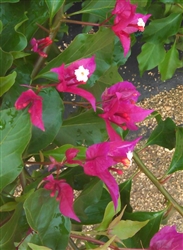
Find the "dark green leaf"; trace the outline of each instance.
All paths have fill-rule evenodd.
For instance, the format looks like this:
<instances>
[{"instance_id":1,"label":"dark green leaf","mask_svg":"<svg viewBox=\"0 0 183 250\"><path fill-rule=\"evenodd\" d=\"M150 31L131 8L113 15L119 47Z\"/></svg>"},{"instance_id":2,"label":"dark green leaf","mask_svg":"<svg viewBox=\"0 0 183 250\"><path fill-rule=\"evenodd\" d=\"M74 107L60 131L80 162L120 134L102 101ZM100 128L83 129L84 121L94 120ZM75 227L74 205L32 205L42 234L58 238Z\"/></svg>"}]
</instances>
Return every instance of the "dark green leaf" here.
<instances>
[{"instance_id":1,"label":"dark green leaf","mask_svg":"<svg viewBox=\"0 0 183 250\"><path fill-rule=\"evenodd\" d=\"M15 239L14 238L16 230L18 230L18 222L20 219L22 212L22 204L19 204L16 209L11 219L5 224L1 227L0 247L0 249L7 250L15 250L14 241Z\"/></svg>"},{"instance_id":2,"label":"dark green leaf","mask_svg":"<svg viewBox=\"0 0 183 250\"><path fill-rule=\"evenodd\" d=\"M16 3L20 1L21 0L0 0L0 3Z\"/></svg>"},{"instance_id":3,"label":"dark green leaf","mask_svg":"<svg viewBox=\"0 0 183 250\"><path fill-rule=\"evenodd\" d=\"M25 57L30 55L30 54L19 51L12 51L11 54L13 57L13 59L17 59Z\"/></svg>"},{"instance_id":4,"label":"dark green leaf","mask_svg":"<svg viewBox=\"0 0 183 250\"><path fill-rule=\"evenodd\" d=\"M34 243L39 245L43 245L52 249L57 250L65 249L67 247L70 230L70 226L71 227L69 218L62 216L60 212L58 207L59 205L55 197L51 198L50 194L47 190L41 189L34 193L25 201L24 206L25 211L28 222L31 228L37 232L37 238L31 239L31 243Z\"/></svg>"},{"instance_id":5,"label":"dark green leaf","mask_svg":"<svg viewBox=\"0 0 183 250\"><path fill-rule=\"evenodd\" d=\"M81 194L79 196L75 201L74 205L74 209L77 215L80 219L83 225L84 224L94 224L99 223L102 221L105 209L108 203L111 201L109 193L103 188L103 182L101 182L98 178L94 178L83 190Z\"/></svg>"},{"instance_id":6,"label":"dark green leaf","mask_svg":"<svg viewBox=\"0 0 183 250\"><path fill-rule=\"evenodd\" d=\"M1 107L2 109L6 109L9 108L14 107L14 105L16 101L22 92L27 90L27 88L19 85L23 84L27 84L27 86L30 82L31 81L30 76L33 67L29 64L25 64L25 62L23 66L22 64L21 66L16 68L15 71L17 73L17 77L16 77L14 85L11 88L8 92L7 91L3 97L3 102Z\"/></svg>"},{"instance_id":7,"label":"dark green leaf","mask_svg":"<svg viewBox=\"0 0 183 250\"><path fill-rule=\"evenodd\" d=\"M139 64L139 68L141 75L147 70L153 69L155 67L164 59L165 55L165 50L163 44L159 43L155 44L148 42L150 43L146 43L142 46L142 50L140 54L138 55L137 59Z\"/></svg>"},{"instance_id":8,"label":"dark green leaf","mask_svg":"<svg viewBox=\"0 0 183 250\"><path fill-rule=\"evenodd\" d=\"M15 79L17 75L16 72L14 72L6 76L2 77L0 77L0 96L1 96L8 91L15 82Z\"/></svg>"},{"instance_id":9,"label":"dark green leaf","mask_svg":"<svg viewBox=\"0 0 183 250\"><path fill-rule=\"evenodd\" d=\"M173 155L171 163L169 168L167 172L167 174L170 174L175 172L179 170L183 170L183 127L177 127L176 130L176 142L174 155Z\"/></svg>"},{"instance_id":10,"label":"dark green leaf","mask_svg":"<svg viewBox=\"0 0 183 250\"><path fill-rule=\"evenodd\" d=\"M27 111L18 111L14 108L10 108L12 109L7 109L0 112L0 136L1 140L0 142L1 162L0 185L0 190L10 183L15 180L15 178L19 175L22 170L22 154L30 139L31 135L31 128L30 117Z\"/></svg>"},{"instance_id":11,"label":"dark green leaf","mask_svg":"<svg viewBox=\"0 0 183 250\"><path fill-rule=\"evenodd\" d=\"M155 144L169 149L170 150L174 148L175 146L175 132L176 126L172 119L168 118L167 117L165 121L160 121L157 126L151 134L146 144L147 146Z\"/></svg>"},{"instance_id":12,"label":"dark green leaf","mask_svg":"<svg viewBox=\"0 0 183 250\"><path fill-rule=\"evenodd\" d=\"M114 6L116 1L114 0L109 0L105 1L101 0L96 1L90 0L88 0L84 2L83 7L82 9L76 12L72 13L72 15L85 13L89 13L95 15L101 19L101 18L105 19L106 17L107 12L111 12L111 8L112 10Z\"/></svg>"},{"instance_id":13,"label":"dark green leaf","mask_svg":"<svg viewBox=\"0 0 183 250\"><path fill-rule=\"evenodd\" d=\"M18 7L22 12L23 14L24 10L27 14L28 19L20 28L21 31L26 35L27 39L27 41L31 41L30 40L38 29L38 24L42 25L43 24L47 21L49 17L48 10L46 3L44 0L30 0L28 1L27 0L23 1L21 1ZM39 34L41 31L42 30L39 30ZM44 33L44 36L47 36L47 34L45 35ZM25 1L26 1L26 5L25 2Z\"/></svg>"},{"instance_id":14,"label":"dark green leaf","mask_svg":"<svg viewBox=\"0 0 183 250\"><path fill-rule=\"evenodd\" d=\"M122 210L125 206L126 207L125 210L127 212L132 212L132 208L130 204L130 194L131 190L132 182L131 180L128 180L124 182L119 185L120 196L121 200L121 204Z\"/></svg>"},{"instance_id":15,"label":"dark green leaf","mask_svg":"<svg viewBox=\"0 0 183 250\"><path fill-rule=\"evenodd\" d=\"M1 5L1 14L3 25L4 28L2 32L0 41L0 45L4 51L20 51L24 49L27 45L27 40L25 36L22 32L19 31L19 29L23 23L27 21L27 17L25 12L19 7L24 5L17 4L5 4Z\"/></svg>"},{"instance_id":16,"label":"dark green leaf","mask_svg":"<svg viewBox=\"0 0 183 250\"><path fill-rule=\"evenodd\" d=\"M45 130L44 132L39 129L35 127L33 127L32 133L32 137L26 154L30 154L35 153L49 145L54 139L58 132L61 126L62 122L63 103L58 93L55 89L51 88L46 88L44 91L40 92L40 96L44 97L43 98L43 121L45 126Z\"/></svg>"},{"instance_id":17,"label":"dark green leaf","mask_svg":"<svg viewBox=\"0 0 183 250\"><path fill-rule=\"evenodd\" d=\"M145 0L141 1L137 0L131 0L130 3L133 4L137 5L139 7L145 7L147 4L149 0Z\"/></svg>"},{"instance_id":18,"label":"dark green leaf","mask_svg":"<svg viewBox=\"0 0 183 250\"><path fill-rule=\"evenodd\" d=\"M78 190L83 190L84 186L90 182L92 178L92 177L85 174L84 175L83 167L77 166L79 167L69 168L67 169L62 172L60 176L61 178L66 180L68 184L70 184L71 185L73 189Z\"/></svg>"},{"instance_id":19,"label":"dark green leaf","mask_svg":"<svg viewBox=\"0 0 183 250\"><path fill-rule=\"evenodd\" d=\"M2 32L3 28L3 24L1 20L0 21L0 35Z\"/></svg>"},{"instance_id":20,"label":"dark green leaf","mask_svg":"<svg viewBox=\"0 0 183 250\"><path fill-rule=\"evenodd\" d=\"M63 4L65 0L54 1L52 0L45 0L46 3L48 7L50 15L50 20L52 23L52 20L55 15L59 10Z\"/></svg>"},{"instance_id":21,"label":"dark green leaf","mask_svg":"<svg viewBox=\"0 0 183 250\"><path fill-rule=\"evenodd\" d=\"M4 52L0 47L0 66L1 64L0 71L0 76L4 76L9 68L10 68L13 62L13 57L10 53Z\"/></svg>"},{"instance_id":22,"label":"dark green leaf","mask_svg":"<svg viewBox=\"0 0 183 250\"><path fill-rule=\"evenodd\" d=\"M78 146L83 144L85 145L89 145L100 142L106 139L107 138L107 134L105 126L103 119L98 116L98 111L96 114L93 110L89 110L79 115L64 121L62 126L55 140L55 142L58 146L69 143L73 145Z\"/></svg>"},{"instance_id":23,"label":"dark green leaf","mask_svg":"<svg viewBox=\"0 0 183 250\"><path fill-rule=\"evenodd\" d=\"M82 13L82 21L87 22L97 23L101 23L105 20L111 15L111 11L113 8L115 4L115 0L111 0L105 1L102 0L96 1L87 0L82 3L82 9L76 12L77 13ZM90 31L92 27L93 26L85 26L83 29L85 33ZM72 13L71 15L75 14L76 13Z\"/></svg>"},{"instance_id":24,"label":"dark green leaf","mask_svg":"<svg viewBox=\"0 0 183 250\"><path fill-rule=\"evenodd\" d=\"M178 13L172 13L167 17L153 21L149 24L146 28L143 35L143 40L147 42L154 43L160 43L166 41L166 39L170 37L171 36L175 35L180 27L182 19L182 14Z\"/></svg>"},{"instance_id":25,"label":"dark green leaf","mask_svg":"<svg viewBox=\"0 0 183 250\"><path fill-rule=\"evenodd\" d=\"M144 221L149 220L149 221L146 226L142 228L139 232L131 238L123 241L123 242L127 248L147 248L149 247L149 243L154 234L159 230L159 228L164 211L161 211L157 212L139 212L129 213L125 213L123 219L127 220L140 221Z\"/></svg>"},{"instance_id":26,"label":"dark green leaf","mask_svg":"<svg viewBox=\"0 0 183 250\"><path fill-rule=\"evenodd\" d=\"M170 50L166 53L166 55L163 60L159 65L158 68L161 74L161 80L164 81L171 78L175 72L176 69L182 65L180 60L179 59L179 53L175 46L177 45L175 43Z\"/></svg>"},{"instance_id":27,"label":"dark green leaf","mask_svg":"<svg viewBox=\"0 0 183 250\"><path fill-rule=\"evenodd\" d=\"M180 3L180 0L161 0L159 1L165 4L170 3L172 4L179 3Z\"/></svg>"},{"instance_id":28,"label":"dark green leaf","mask_svg":"<svg viewBox=\"0 0 183 250\"><path fill-rule=\"evenodd\" d=\"M3 204L5 205L0 206L0 212L4 212L16 210L15 209L17 205L17 202L9 202L7 203Z\"/></svg>"}]
</instances>

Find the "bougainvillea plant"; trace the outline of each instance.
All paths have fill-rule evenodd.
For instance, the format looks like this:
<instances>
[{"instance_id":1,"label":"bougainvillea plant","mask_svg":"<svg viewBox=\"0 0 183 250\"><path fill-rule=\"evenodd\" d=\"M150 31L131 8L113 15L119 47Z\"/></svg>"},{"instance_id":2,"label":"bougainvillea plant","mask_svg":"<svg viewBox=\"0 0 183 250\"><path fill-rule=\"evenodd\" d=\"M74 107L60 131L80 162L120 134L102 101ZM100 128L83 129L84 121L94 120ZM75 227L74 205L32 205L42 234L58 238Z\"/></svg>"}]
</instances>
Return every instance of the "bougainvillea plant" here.
<instances>
[{"instance_id":1,"label":"bougainvillea plant","mask_svg":"<svg viewBox=\"0 0 183 250\"><path fill-rule=\"evenodd\" d=\"M156 111L140 107L138 103L139 93L134 85L121 77L118 71L119 66L124 65L130 55L131 48L136 42L136 33L141 31L142 43L141 52L137 58L141 76L145 71L158 67L162 80L171 79L176 69L183 66L181 55L183 48L183 3L175 0L143 0L108 0L104 1L80 0L0 0L1 15L0 26L0 185L0 248L4 250L32 250L97 249L121 249L178 250L183 249L183 233L177 231L175 226L161 226L161 222L173 209L183 216L183 208L168 192L152 173L139 157L137 146L144 136L131 140L127 137L129 131L138 130L139 123L145 119L157 118L157 126L144 144L143 148L155 144L170 149L176 149L163 180L168 180L172 173L183 170L183 128L175 124L170 118L164 121ZM134 212L130 204L130 193L135 174L127 180L123 182L123 169L129 169L133 162L146 175L164 196L167 201L164 210L151 212L144 211ZM60 43L64 41L65 34L72 38L65 48L58 49ZM73 39L74 25L80 25L81 30ZM70 105L70 109L75 111L68 114L66 106ZM171 134L170 141L163 135ZM65 97L70 94L70 101Z\"/></svg>"}]
</instances>

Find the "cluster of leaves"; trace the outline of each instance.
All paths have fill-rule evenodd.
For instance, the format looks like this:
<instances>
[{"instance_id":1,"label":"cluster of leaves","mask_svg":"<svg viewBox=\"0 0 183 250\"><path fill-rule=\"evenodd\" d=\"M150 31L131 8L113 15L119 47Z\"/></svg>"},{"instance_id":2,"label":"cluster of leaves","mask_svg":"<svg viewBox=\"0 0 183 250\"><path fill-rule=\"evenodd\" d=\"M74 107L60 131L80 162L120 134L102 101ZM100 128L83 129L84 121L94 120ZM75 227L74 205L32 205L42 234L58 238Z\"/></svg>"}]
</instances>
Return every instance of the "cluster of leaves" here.
<instances>
[{"instance_id":1,"label":"cluster of leaves","mask_svg":"<svg viewBox=\"0 0 183 250\"><path fill-rule=\"evenodd\" d=\"M98 242L106 242L105 249L115 240L118 246L122 248L121 241L128 248L148 248L151 239L158 230L165 211L147 212L133 212L130 203L131 179L119 185L120 195L118 207L115 212L109 193L98 178L85 175L81 166L68 166L59 174L60 178L65 179L73 189L81 192L74 202L74 210L81 222L79 223L64 216L60 213L57 200L50 197L50 192L40 187L43 179L49 174L44 164L52 155L58 162L63 159L68 148L73 147L79 149L78 159L83 159L87 147L93 144L106 141L108 137L104 121L97 115L101 113L99 109L95 112L86 108L80 108L74 113L68 117L65 116L64 107L64 96L52 87L43 89L39 94L43 99L43 118L45 131L41 131L39 128L32 126L27 110L17 111L14 106L18 97L31 86L38 86L57 82L57 76L50 70L64 63L66 66L77 60L95 55L97 68L87 83L83 88L92 93L97 101L101 101L101 95L106 88L123 81L118 72L118 67L124 64L130 55L130 51L125 58L120 41L110 27L102 26L94 33L88 34L92 24L83 28L83 32L77 35L69 46L61 54L54 42L47 50L48 57L43 59L31 51L30 41L33 37L42 38L50 35L52 40L62 37L67 28L67 20L72 22L72 17L80 15L82 23L102 23L107 19L112 26L111 12L115 5L115 0L102 1L46 0L0 0L1 15L0 26L0 136L0 193L0 221L1 229L0 248L5 249L31 250L66 249L69 243L72 223L72 227L82 232L82 225L97 225L96 231ZM150 0L138 1L134 0L130 2L138 5L138 12L152 15L142 37L142 50L137 58L141 75L147 70L158 67L163 81L172 77L176 69L183 66L181 55L183 40L183 30L181 26L183 19L183 6L180 1L172 0L166 0L154 1ZM166 175L179 170L183 170L183 128L178 126L168 117L164 122L159 115L155 114L158 123L148 140L145 146L156 144L169 149L176 149ZM96 248L96 242L92 243L85 241L85 249ZM79 3L80 9L76 12L71 12L71 8L75 2ZM36 171L32 171L33 167L27 167L32 156L34 160ZM118 128L118 132L124 137L126 132ZM132 44L136 42L135 34L131 35ZM21 185L24 191L18 194L18 189ZM114 219L115 214L124 211Z\"/></svg>"}]
</instances>

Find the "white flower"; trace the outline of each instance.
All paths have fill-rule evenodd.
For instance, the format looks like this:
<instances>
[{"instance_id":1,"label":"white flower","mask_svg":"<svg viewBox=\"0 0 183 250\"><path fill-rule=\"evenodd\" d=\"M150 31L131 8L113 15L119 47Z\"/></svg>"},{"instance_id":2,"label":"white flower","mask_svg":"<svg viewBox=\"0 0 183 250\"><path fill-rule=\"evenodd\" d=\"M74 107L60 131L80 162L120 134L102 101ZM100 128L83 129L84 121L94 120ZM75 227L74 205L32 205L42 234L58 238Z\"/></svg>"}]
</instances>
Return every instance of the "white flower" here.
<instances>
[{"instance_id":1,"label":"white flower","mask_svg":"<svg viewBox=\"0 0 183 250\"><path fill-rule=\"evenodd\" d=\"M145 27L145 23L142 18L138 18L138 20L137 25L144 28Z\"/></svg>"},{"instance_id":2,"label":"white flower","mask_svg":"<svg viewBox=\"0 0 183 250\"><path fill-rule=\"evenodd\" d=\"M75 75L77 80L80 81L87 82L89 73L89 70L84 68L83 66L79 66L79 68L75 70Z\"/></svg>"},{"instance_id":3,"label":"white flower","mask_svg":"<svg viewBox=\"0 0 183 250\"><path fill-rule=\"evenodd\" d=\"M127 154L126 154L129 161L129 166L131 166L132 162L133 152L129 151L128 150Z\"/></svg>"}]
</instances>

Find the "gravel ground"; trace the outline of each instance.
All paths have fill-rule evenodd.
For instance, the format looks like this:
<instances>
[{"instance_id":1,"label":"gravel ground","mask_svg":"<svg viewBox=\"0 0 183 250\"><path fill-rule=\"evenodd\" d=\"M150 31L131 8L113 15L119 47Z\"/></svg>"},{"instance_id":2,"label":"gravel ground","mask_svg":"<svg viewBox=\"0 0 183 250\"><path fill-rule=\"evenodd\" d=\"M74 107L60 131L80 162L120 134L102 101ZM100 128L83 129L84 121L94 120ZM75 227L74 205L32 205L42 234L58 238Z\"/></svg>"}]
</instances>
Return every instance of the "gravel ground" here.
<instances>
[{"instance_id":1,"label":"gravel ground","mask_svg":"<svg viewBox=\"0 0 183 250\"><path fill-rule=\"evenodd\" d=\"M167 117L172 118L177 125L183 125L183 114L182 110L183 106L183 86L179 85L174 89L169 90L171 91L164 91L150 98L146 98L138 104L142 107L153 109L157 111L161 114L163 119ZM149 179L142 173L140 173L133 182L131 199L131 203L134 211L157 211L165 208L165 199ZM154 145L152 145L141 151L139 155L143 161L156 177L160 178L167 169L171 161L174 150L170 151L161 147ZM164 185L168 192L176 199L179 204L183 206L183 171L180 171L173 174L171 178ZM147 120L139 124L139 132L130 136L135 138L141 134L143 138L139 144L138 148L142 147L143 143L147 140L147 136L157 124L155 119ZM168 225L176 224L178 230L183 232L183 217L177 212L173 212L171 216L168 221ZM127 179L130 176L137 170L135 163L133 163L132 167L124 172L123 180Z\"/></svg>"}]
</instances>

